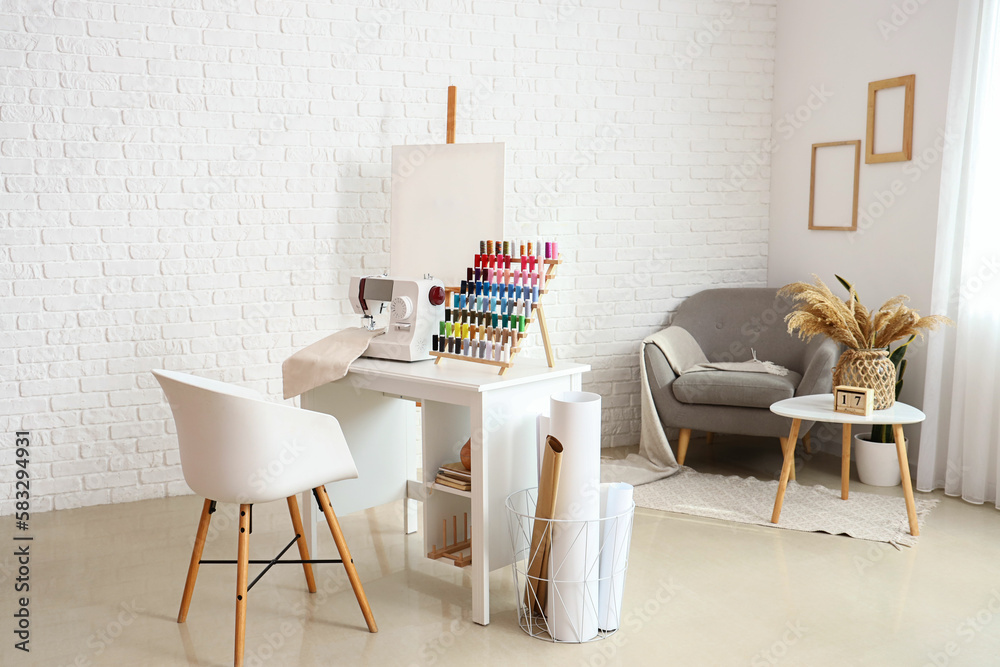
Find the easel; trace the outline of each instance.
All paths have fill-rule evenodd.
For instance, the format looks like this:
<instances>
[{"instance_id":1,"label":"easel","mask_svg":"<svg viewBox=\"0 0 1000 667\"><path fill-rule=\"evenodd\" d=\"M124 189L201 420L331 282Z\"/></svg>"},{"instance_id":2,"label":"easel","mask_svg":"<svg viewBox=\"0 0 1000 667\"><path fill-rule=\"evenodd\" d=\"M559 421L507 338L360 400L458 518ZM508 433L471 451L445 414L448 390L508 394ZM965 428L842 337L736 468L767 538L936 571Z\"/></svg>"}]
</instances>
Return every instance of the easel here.
<instances>
[{"instance_id":1,"label":"easel","mask_svg":"<svg viewBox=\"0 0 1000 667\"><path fill-rule=\"evenodd\" d=\"M548 367L554 367L555 359L550 340L541 295L549 293L548 282L556 276L556 267L563 262L560 257L553 259L538 259L539 263L545 265L545 274L543 284L547 286L539 291L539 299L534 307L538 320ZM431 351L431 355L436 357L435 364L440 364L442 359L454 359L499 367L499 373L502 377L513 365L514 358L521 349L522 342L527 335L527 331L514 333L515 338L511 346L509 361L499 361L443 352ZM455 144L455 126L457 87L448 86L448 97L446 143ZM459 293L460 288L456 286L446 286L446 303L450 303L453 294ZM534 318L528 317L525 322L525 330Z\"/></svg>"}]
</instances>

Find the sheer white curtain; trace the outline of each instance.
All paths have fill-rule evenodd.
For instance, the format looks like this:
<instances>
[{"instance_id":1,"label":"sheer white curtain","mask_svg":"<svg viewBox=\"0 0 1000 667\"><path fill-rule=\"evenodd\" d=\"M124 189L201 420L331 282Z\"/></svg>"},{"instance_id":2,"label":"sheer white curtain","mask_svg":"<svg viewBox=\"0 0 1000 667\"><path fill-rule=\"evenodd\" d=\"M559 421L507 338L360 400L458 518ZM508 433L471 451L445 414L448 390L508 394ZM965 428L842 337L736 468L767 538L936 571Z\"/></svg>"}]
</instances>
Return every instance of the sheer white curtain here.
<instances>
[{"instance_id":1,"label":"sheer white curtain","mask_svg":"<svg viewBox=\"0 0 1000 667\"><path fill-rule=\"evenodd\" d=\"M1000 509L997 487L1000 474L1000 49L1000 0L961 0L950 86L947 136L950 140L944 154L932 304L931 312L948 314L958 326L930 335L928 365L923 404L928 417L921 432L916 487L923 492L942 487L946 493L976 503L993 502Z\"/></svg>"}]
</instances>

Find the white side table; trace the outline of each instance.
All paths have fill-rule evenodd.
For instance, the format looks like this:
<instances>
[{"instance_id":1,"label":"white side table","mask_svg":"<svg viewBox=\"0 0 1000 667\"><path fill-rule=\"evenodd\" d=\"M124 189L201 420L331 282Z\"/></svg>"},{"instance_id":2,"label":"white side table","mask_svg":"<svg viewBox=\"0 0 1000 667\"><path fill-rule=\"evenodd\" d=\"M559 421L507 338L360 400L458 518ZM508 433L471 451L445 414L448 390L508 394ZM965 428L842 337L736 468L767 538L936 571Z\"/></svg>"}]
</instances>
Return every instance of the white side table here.
<instances>
[{"instance_id":1,"label":"white side table","mask_svg":"<svg viewBox=\"0 0 1000 667\"><path fill-rule=\"evenodd\" d=\"M795 397L774 403L770 408L773 413L793 420L785 451L779 486L771 521L776 524L779 520L790 471L794 461L794 450L802 420L843 424L842 447L842 499L848 500L850 467L851 425L892 425L900 469L911 535L918 536L919 531L902 425L922 422L926 418L923 412L909 405L896 401L891 408L874 411L869 417L834 411L834 399L832 394L823 394Z\"/></svg>"}]
</instances>

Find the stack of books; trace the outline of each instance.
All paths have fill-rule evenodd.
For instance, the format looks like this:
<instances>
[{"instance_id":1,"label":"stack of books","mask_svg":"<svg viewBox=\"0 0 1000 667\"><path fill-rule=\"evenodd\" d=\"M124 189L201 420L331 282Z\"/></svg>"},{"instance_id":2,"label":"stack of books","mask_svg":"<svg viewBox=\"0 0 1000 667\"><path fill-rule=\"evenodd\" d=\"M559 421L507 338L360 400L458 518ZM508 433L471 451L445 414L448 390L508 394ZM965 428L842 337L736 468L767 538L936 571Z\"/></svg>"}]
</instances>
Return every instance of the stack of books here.
<instances>
[{"instance_id":1,"label":"stack of books","mask_svg":"<svg viewBox=\"0 0 1000 667\"><path fill-rule=\"evenodd\" d=\"M471 491L471 471L465 469L461 462L444 464L440 467L435 480L436 483L456 489L464 491Z\"/></svg>"}]
</instances>

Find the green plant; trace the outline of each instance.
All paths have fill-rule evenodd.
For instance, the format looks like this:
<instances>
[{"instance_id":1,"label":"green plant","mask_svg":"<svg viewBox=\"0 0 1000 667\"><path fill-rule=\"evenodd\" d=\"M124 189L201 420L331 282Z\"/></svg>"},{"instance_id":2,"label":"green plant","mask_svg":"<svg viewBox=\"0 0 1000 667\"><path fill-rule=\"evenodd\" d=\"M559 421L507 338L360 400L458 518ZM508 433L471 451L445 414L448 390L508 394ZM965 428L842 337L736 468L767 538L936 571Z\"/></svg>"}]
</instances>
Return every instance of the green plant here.
<instances>
[{"instance_id":1,"label":"green plant","mask_svg":"<svg viewBox=\"0 0 1000 667\"><path fill-rule=\"evenodd\" d=\"M903 384L903 377L905 373L907 362L905 355L909 344L917 337L913 334L903 343L898 346L891 352L889 359L893 364L896 370L896 381L894 391L896 401L899 398ZM895 442L890 425L874 425L869 440L873 442L886 443ZM858 300L857 292L851 284L837 274L836 279ZM889 350L888 346L884 349Z\"/></svg>"}]
</instances>

